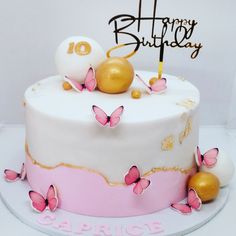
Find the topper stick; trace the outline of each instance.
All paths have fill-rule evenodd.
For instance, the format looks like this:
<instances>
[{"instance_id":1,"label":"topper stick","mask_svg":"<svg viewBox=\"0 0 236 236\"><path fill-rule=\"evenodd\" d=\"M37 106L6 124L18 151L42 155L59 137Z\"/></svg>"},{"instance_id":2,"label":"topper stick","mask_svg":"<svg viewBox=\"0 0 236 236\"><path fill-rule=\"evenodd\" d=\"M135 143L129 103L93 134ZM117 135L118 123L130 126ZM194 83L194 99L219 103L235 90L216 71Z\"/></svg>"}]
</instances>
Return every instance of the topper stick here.
<instances>
[{"instance_id":1,"label":"topper stick","mask_svg":"<svg viewBox=\"0 0 236 236\"><path fill-rule=\"evenodd\" d=\"M162 78L163 68L163 64L164 50L164 44L162 44L160 50L160 55L158 69L158 79L160 80Z\"/></svg>"}]
</instances>

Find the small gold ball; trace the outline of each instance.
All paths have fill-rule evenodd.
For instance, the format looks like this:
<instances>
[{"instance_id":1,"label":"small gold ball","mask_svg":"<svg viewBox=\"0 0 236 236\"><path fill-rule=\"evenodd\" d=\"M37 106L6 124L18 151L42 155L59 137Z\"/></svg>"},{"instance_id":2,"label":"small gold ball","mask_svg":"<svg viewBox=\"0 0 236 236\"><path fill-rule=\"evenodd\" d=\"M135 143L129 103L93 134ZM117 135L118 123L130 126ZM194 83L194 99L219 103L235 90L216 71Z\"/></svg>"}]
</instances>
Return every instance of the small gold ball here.
<instances>
[{"instance_id":1,"label":"small gold ball","mask_svg":"<svg viewBox=\"0 0 236 236\"><path fill-rule=\"evenodd\" d=\"M105 93L113 94L122 93L128 90L133 80L134 76L134 69L132 65L129 61L124 58L116 57L112 57L114 58L109 58L107 59L99 65L96 71L96 75L97 85L99 90Z\"/></svg>"},{"instance_id":2,"label":"small gold ball","mask_svg":"<svg viewBox=\"0 0 236 236\"><path fill-rule=\"evenodd\" d=\"M71 90L72 88L72 87L68 82L64 82L63 85L63 89L66 90Z\"/></svg>"},{"instance_id":3,"label":"small gold ball","mask_svg":"<svg viewBox=\"0 0 236 236\"><path fill-rule=\"evenodd\" d=\"M133 91L132 89L131 96L132 98L137 99L141 98L141 91L138 89L134 89Z\"/></svg>"},{"instance_id":4,"label":"small gold ball","mask_svg":"<svg viewBox=\"0 0 236 236\"><path fill-rule=\"evenodd\" d=\"M198 173L191 177L188 184L188 187L194 189L197 193L202 202L207 202L215 199L217 196L219 192L220 187L220 183L217 177L214 175L210 173L206 172L198 172Z\"/></svg>"},{"instance_id":5,"label":"small gold ball","mask_svg":"<svg viewBox=\"0 0 236 236\"><path fill-rule=\"evenodd\" d=\"M157 83L155 82L159 79L156 77L154 77L150 79L149 82L150 87L151 86L155 83Z\"/></svg>"}]
</instances>

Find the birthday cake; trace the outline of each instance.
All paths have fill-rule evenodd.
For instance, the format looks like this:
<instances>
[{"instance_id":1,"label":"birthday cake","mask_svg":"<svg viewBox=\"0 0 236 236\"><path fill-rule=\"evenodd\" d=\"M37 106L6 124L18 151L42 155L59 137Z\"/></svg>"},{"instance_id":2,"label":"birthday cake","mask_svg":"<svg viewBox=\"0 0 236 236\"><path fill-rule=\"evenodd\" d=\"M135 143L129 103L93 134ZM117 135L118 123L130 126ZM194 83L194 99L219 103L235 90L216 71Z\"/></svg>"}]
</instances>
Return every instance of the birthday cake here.
<instances>
[{"instance_id":1,"label":"birthday cake","mask_svg":"<svg viewBox=\"0 0 236 236\"><path fill-rule=\"evenodd\" d=\"M143 86L138 80L133 82L131 87L124 93L118 94L108 94L97 91L90 92L86 89L79 93L75 90L65 91L62 86L64 80L59 76L49 77L28 88L25 94L26 132L26 163L27 178L33 190L45 194L51 184L56 186L60 199L60 208L82 214L98 216L126 216L146 214L168 207L171 203L179 201L186 197L186 184L189 176L195 172L194 157L194 151L198 143L198 114L199 92L190 82L182 80L174 76L167 76L167 88L163 93L150 95L145 92L140 99L133 99L130 94L134 88L142 90ZM145 191L141 185L135 188L135 184L127 185L124 178L132 166L136 166L141 178L151 182ZM111 117L109 124L100 124L95 118L103 111ZM119 123L111 128L117 121L112 120L112 114L116 109L118 113L121 108L123 114L113 119L120 119ZM145 79L153 77L155 73L139 71L138 75ZM94 107L101 110L94 114Z\"/></svg>"},{"instance_id":2,"label":"birthday cake","mask_svg":"<svg viewBox=\"0 0 236 236\"><path fill-rule=\"evenodd\" d=\"M137 37L129 35L136 39L136 43L121 44L108 50L106 55L103 49L95 40L82 36L73 36L63 41L57 49L55 60L59 75L49 77L35 83L26 90L24 98L26 133L25 151L26 157L20 173L9 169L4 171L6 181L23 180L27 178L30 187L29 200L34 210L42 213L46 208L53 212L58 208L70 212L82 215L109 217L122 217L146 215L170 207L184 214L190 213L194 210L200 210L202 204L216 199L221 187L227 185L232 177L234 168L231 162L224 153L217 148L213 148L202 154L198 145L200 95L198 89L191 83L184 78L163 73L163 55L165 46L176 47L182 47L180 43L164 41L159 45L160 53L158 72L142 71L137 70L127 59L134 55L142 44ZM181 43L192 35L196 22L192 21L185 22L190 28L184 26L184 21L173 20L172 25L172 32L176 23L181 27L175 30L185 29L185 35ZM111 57L115 50L134 44L136 49L122 57ZM185 48L194 48L191 58L196 58L202 45L187 43ZM117 39L123 28L117 29L117 20L125 16L121 16L112 19L110 23L115 21L115 31ZM163 18L163 30L171 22ZM158 37L153 37L155 44ZM186 203L180 202L186 199Z\"/></svg>"},{"instance_id":3,"label":"birthday cake","mask_svg":"<svg viewBox=\"0 0 236 236\"><path fill-rule=\"evenodd\" d=\"M67 39L61 43L56 52L56 64L60 75L49 77L37 82L26 90L24 99L26 126L26 159L20 174L9 170L4 171L7 180L23 179L27 176L28 182L32 190L28 193L32 207L39 212L43 212L48 207L52 212L58 208L71 212L83 215L109 217L123 217L150 214L171 206L182 213L189 213L194 209L199 210L202 202L206 202L215 198L219 191L220 181L213 173L195 173L201 168L215 166L219 151L216 147L202 155L198 146L198 134L199 128L198 119L200 95L198 89L184 78L162 74L162 61L159 65L158 73L146 71L136 71L131 63L124 57L110 57L110 49L105 59L105 53L100 45L92 39L80 36L75 36ZM188 196L188 204L177 204Z\"/></svg>"}]
</instances>

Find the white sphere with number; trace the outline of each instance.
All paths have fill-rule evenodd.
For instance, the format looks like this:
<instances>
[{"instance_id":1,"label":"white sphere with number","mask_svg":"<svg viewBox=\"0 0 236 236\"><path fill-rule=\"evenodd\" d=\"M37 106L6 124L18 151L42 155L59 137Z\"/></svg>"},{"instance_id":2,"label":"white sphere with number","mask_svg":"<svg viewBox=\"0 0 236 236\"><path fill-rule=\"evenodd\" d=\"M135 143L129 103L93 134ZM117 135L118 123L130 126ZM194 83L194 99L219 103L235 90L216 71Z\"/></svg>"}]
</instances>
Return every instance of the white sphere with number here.
<instances>
[{"instance_id":1,"label":"white sphere with number","mask_svg":"<svg viewBox=\"0 0 236 236\"><path fill-rule=\"evenodd\" d=\"M207 168L207 167L203 165L200 169L200 171L207 172L209 172L217 176L220 182L220 186L223 187L229 184L234 174L235 168L233 161L232 161L224 151L220 150L219 149L219 153L217 157L217 163L211 168Z\"/></svg>"},{"instance_id":2,"label":"white sphere with number","mask_svg":"<svg viewBox=\"0 0 236 236\"><path fill-rule=\"evenodd\" d=\"M56 65L59 73L62 77L67 76L76 80L82 83L84 80L88 71L91 66L96 69L101 62L105 60L105 53L103 49L97 42L92 39L86 37L80 36L75 36L68 38L61 43L58 48L56 52L55 59Z\"/></svg>"}]
</instances>

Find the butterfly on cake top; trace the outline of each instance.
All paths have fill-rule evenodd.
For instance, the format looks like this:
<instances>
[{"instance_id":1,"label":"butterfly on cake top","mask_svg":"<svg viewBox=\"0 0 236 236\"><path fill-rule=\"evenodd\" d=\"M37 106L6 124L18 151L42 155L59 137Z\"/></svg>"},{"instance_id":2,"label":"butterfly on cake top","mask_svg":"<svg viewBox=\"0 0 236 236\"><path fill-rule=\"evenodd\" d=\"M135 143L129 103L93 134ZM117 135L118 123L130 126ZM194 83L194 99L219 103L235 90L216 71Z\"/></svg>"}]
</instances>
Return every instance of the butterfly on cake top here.
<instances>
[{"instance_id":1,"label":"butterfly on cake top","mask_svg":"<svg viewBox=\"0 0 236 236\"><path fill-rule=\"evenodd\" d=\"M149 83L150 83L149 85L145 83L146 82L142 79L141 78L138 74L136 74L136 78L142 83L146 90L149 94L157 93L159 94L163 92L167 89L166 82L167 84L167 80L165 78L157 79L152 83L150 79Z\"/></svg>"},{"instance_id":2,"label":"butterfly on cake top","mask_svg":"<svg viewBox=\"0 0 236 236\"><path fill-rule=\"evenodd\" d=\"M78 82L76 79L70 78L68 76L64 76L64 80L73 88L78 92L82 92L85 88L86 89L90 92L94 91L96 87L97 83L95 77L95 72L93 68L91 67L90 67L86 75L85 79L83 83ZM64 85L65 87L65 84Z\"/></svg>"}]
</instances>

